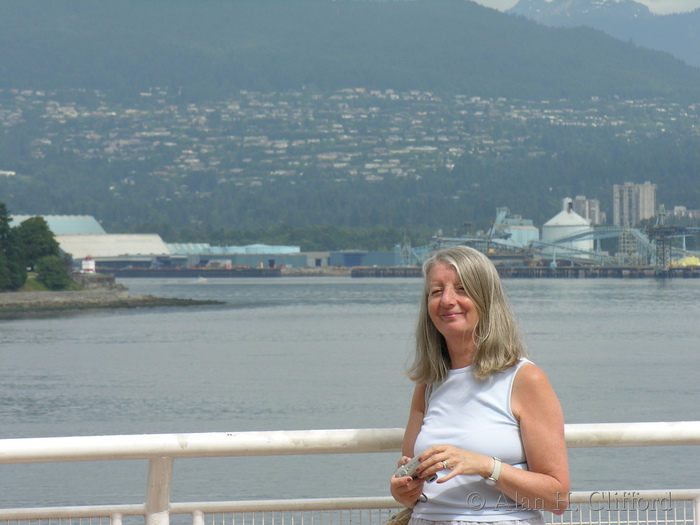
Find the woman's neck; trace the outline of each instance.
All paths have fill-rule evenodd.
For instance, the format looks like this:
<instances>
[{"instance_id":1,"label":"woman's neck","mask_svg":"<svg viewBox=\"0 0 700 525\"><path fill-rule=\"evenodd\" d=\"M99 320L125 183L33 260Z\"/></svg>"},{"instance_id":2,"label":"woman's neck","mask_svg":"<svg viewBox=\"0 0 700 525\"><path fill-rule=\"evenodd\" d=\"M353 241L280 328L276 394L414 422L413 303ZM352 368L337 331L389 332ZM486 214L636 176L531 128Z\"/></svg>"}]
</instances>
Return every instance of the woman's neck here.
<instances>
[{"instance_id":1,"label":"woman's neck","mask_svg":"<svg viewBox=\"0 0 700 525\"><path fill-rule=\"evenodd\" d=\"M450 369L455 369L464 368L472 364L476 350L476 346L470 337L467 341L460 339L459 341L453 342L447 341L447 347L451 363Z\"/></svg>"}]
</instances>

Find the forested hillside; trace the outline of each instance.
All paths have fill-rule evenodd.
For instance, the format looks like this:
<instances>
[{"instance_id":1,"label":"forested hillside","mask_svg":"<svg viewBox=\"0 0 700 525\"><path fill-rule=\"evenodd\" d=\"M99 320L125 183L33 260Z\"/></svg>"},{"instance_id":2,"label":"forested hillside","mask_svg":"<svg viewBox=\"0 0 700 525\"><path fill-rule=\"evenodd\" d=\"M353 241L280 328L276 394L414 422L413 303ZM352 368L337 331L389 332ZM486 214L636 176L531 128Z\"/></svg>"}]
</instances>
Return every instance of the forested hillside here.
<instances>
[{"instance_id":1,"label":"forested hillside","mask_svg":"<svg viewBox=\"0 0 700 525\"><path fill-rule=\"evenodd\" d=\"M591 29L553 29L463 0L430 0L389 2L309 0L150 0L119 2L107 0L4 0L0 20L0 86L7 88L92 88L121 90L126 93L155 86L178 86L191 96L221 97L232 89L279 90L310 88L325 90L352 87L435 90L486 96L533 98L604 96L640 97L673 96L700 99L700 73L665 54L637 48L634 44L617 41Z\"/></svg>"},{"instance_id":2,"label":"forested hillside","mask_svg":"<svg viewBox=\"0 0 700 525\"><path fill-rule=\"evenodd\" d=\"M403 233L429 235L442 228L450 235L467 221L475 228L486 228L502 205L540 225L560 211L561 198L582 195L600 200L602 209L612 216L612 185L632 181L657 183L659 204L700 209L700 108L671 102L600 100L577 104L568 101L531 103L519 101L438 97L420 93L385 92L369 93L347 90L323 95L245 93L211 104L178 103L178 95L156 94L125 106L100 95L82 92L5 93L0 107L6 108L0 151L5 176L0 176L0 194L18 214L92 214L110 231L160 232L167 240L230 242L248 236L233 232L274 230L275 240L293 228L395 229L394 242L402 240ZM381 232L384 248L394 246ZM327 248L341 248L349 245L323 245Z\"/></svg>"}]
</instances>

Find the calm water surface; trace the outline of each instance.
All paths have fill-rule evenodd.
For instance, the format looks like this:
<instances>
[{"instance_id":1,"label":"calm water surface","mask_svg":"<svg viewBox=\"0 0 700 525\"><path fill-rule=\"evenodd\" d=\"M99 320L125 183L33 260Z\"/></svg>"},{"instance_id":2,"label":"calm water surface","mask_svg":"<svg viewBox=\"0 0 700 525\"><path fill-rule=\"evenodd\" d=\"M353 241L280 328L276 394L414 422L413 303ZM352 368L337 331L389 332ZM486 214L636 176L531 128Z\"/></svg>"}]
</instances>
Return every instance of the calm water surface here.
<instances>
[{"instance_id":1,"label":"calm water surface","mask_svg":"<svg viewBox=\"0 0 700 525\"><path fill-rule=\"evenodd\" d=\"M0 321L0 438L83 435L339 428L402 427L405 423L412 386L402 373L410 355L421 282L415 279L277 278L273 279L121 280L133 293L226 301L224 306L93 312L53 318ZM700 420L700 322L700 280L506 280L507 289L525 331L532 357L548 374L560 398L569 423ZM175 463L173 501L384 495L396 458L394 454L180 460ZM145 492L146 461L4 466L0 467L0 506L143 502ZM700 464L700 451L687 447L570 450L573 490L700 487L697 469L678 466Z\"/></svg>"}]
</instances>

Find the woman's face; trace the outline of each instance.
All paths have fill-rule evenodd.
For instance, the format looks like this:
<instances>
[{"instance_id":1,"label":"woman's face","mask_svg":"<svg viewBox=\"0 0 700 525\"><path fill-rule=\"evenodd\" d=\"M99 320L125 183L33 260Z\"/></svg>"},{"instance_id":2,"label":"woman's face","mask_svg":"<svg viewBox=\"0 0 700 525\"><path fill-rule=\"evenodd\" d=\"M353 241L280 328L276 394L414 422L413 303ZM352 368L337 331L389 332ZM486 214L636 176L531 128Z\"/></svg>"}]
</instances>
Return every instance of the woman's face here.
<instances>
[{"instance_id":1,"label":"woman's face","mask_svg":"<svg viewBox=\"0 0 700 525\"><path fill-rule=\"evenodd\" d=\"M450 349L453 344L473 344L473 334L479 319L478 311L462 285L456 270L452 265L444 262L437 262L428 274L428 311L431 319L437 329L445 338Z\"/></svg>"}]
</instances>

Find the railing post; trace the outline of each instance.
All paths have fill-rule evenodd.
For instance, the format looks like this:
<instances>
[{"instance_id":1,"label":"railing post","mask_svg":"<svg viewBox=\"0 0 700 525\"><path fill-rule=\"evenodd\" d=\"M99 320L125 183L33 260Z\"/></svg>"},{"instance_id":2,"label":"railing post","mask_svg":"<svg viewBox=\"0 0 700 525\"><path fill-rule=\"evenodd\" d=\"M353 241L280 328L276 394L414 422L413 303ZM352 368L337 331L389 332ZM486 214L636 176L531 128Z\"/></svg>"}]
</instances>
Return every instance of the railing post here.
<instances>
[{"instance_id":1,"label":"railing post","mask_svg":"<svg viewBox=\"0 0 700 525\"><path fill-rule=\"evenodd\" d=\"M700 497L698 497L693 500L694 514L694 525L700 525Z\"/></svg>"},{"instance_id":2,"label":"railing post","mask_svg":"<svg viewBox=\"0 0 700 525\"><path fill-rule=\"evenodd\" d=\"M150 459L149 464L148 479L148 483L145 508L146 512L146 525L169 525L170 501L170 497L173 467L173 457L160 457Z\"/></svg>"}]
</instances>

